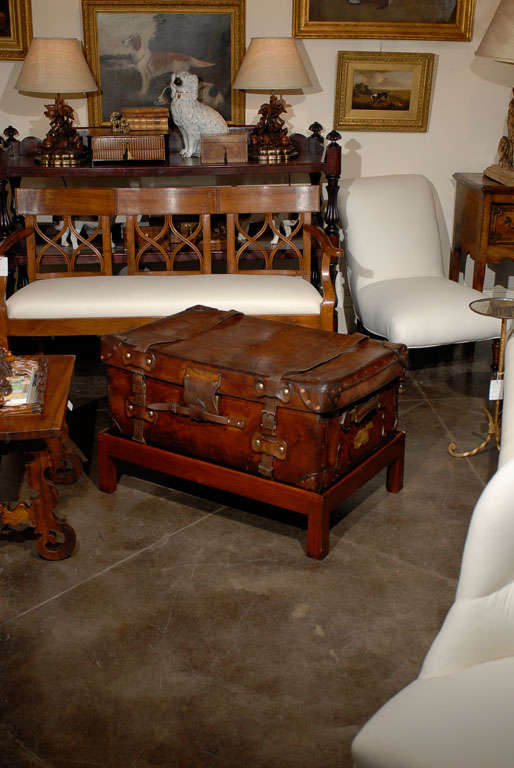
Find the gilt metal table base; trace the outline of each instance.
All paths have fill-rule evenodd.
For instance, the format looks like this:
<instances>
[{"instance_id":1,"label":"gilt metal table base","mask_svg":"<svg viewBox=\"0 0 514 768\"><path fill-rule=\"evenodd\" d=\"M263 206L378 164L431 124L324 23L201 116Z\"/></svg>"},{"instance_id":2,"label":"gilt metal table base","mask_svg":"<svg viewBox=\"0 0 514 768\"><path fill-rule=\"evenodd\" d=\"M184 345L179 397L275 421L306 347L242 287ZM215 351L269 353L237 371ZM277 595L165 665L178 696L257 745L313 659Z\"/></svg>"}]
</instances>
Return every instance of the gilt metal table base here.
<instances>
[{"instance_id":1,"label":"gilt metal table base","mask_svg":"<svg viewBox=\"0 0 514 768\"><path fill-rule=\"evenodd\" d=\"M452 440L448 445L448 452L454 457L460 458L473 456L482 451L495 437L496 446L499 451L500 447L501 420L500 415L499 400L496 404L494 419L486 405L481 406L488 418L488 432L486 438L478 445L474 448L468 451L458 452L456 443Z\"/></svg>"},{"instance_id":2,"label":"gilt metal table base","mask_svg":"<svg viewBox=\"0 0 514 768\"><path fill-rule=\"evenodd\" d=\"M507 320L514 320L514 300L506 297L486 299L486 298L476 300L470 303L470 308L478 314L494 317L501 319L501 327L497 379L503 385ZM494 411L494 417L486 406L482 406L488 418L488 433L484 440L474 448L468 451L458 452L456 444L453 440L448 445L448 451L454 457L460 458L474 456L485 448L494 438L497 449L500 450L501 432L501 399L496 399ZM504 393L497 393L502 397Z\"/></svg>"}]
</instances>

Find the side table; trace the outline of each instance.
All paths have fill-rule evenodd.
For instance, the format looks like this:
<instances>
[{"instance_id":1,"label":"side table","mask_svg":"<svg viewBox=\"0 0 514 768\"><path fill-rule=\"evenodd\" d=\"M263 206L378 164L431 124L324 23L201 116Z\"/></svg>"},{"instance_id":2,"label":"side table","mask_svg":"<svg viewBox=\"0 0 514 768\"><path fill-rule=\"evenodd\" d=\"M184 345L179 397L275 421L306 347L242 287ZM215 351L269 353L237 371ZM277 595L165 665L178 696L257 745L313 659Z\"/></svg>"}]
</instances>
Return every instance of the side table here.
<instances>
[{"instance_id":1,"label":"side table","mask_svg":"<svg viewBox=\"0 0 514 768\"><path fill-rule=\"evenodd\" d=\"M506 338L507 320L514 320L514 299L505 297L479 299L471 302L469 306L476 313L501 319L501 329L497 378L492 383L498 382L496 386L494 417L486 406L482 406L488 418L488 433L484 440L472 450L457 453L455 442L450 442L447 449L453 457L470 457L484 449L494 437L498 449L500 448L501 430L501 404L503 397L504 362Z\"/></svg>"},{"instance_id":2,"label":"side table","mask_svg":"<svg viewBox=\"0 0 514 768\"><path fill-rule=\"evenodd\" d=\"M54 483L70 483L76 481L81 471L81 463L79 457L69 452L64 443L67 436L65 416L75 357L70 355L48 356L48 369L43 408L40 413L8 413L5 407L0 414L0 442L20 441L24 450L26 463L25 478L28 484L37 494L34 498L11 505L0 502L0 525L10 526L28 523L38 537L36 545L37 552L46 560L61 560L72 554L76 541L76 536L72 527L55 516L53 512L59 496Z\"/></svg>"},{"instance_id":3,"label":"side table","mask_svg":"<svg viewBox=\"0 0 514 768\"><path fill-rule=\"evenodd\" d=\"M478 173L457 173L453 175L457 185L456 192L453 240L449 272L450 279L458 282L461 260L469 254L474 261L473 288L482 291L486 265L490 263L499 263L504 259L514 259L514 186L505 185L489 179Z\"/></svg>"}]
</instances>

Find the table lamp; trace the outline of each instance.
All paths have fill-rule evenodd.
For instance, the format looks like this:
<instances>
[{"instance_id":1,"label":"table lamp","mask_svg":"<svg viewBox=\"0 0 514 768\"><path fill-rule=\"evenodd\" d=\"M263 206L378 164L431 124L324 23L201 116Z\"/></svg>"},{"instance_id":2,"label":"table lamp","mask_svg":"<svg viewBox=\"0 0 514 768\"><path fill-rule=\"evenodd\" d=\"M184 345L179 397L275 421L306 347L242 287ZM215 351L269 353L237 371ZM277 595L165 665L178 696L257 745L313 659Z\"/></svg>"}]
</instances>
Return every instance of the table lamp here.
<instances>
[{"instance_id":1,"label":"table lamp","mask_svg":"<svg viewBox=\"0 0 514 768\"><path fill-rule=\"evenodd\" d=\"M270 38L257 37L252 38L233 84L234 89L259 92L271 92L270 102L262 105L259 110L260 119L250 135L250 143L249 156L265 163L284 162L298 154L287 132L284 119L280 115L286 112L286 105L282 95L286 91L296 91L311 84L293 38L276 37Z\"/></svg>"},{"instance_id":2,"label":"table lamp","mask_svg":"<svg viewBox=\"0 0 514 768\"><path fill-rule=\"evenodd\" d=\"M514 0L501 0L494 16L477 50L476 55L492 58L501 62L514 63ZM507 116L507 135L501 138L498 146L499 164L487 167L484 171L484 175L505 184L514 185L514 170L513 166L514 150L514 98L512 98L509 105Z\"/></svg>"},{"instance_id":3,"label":"table lamp","mask_svg":"<svg viewBox=\"0 0 514 768\"><path fill-rule=\"evenodd\" d=\"M41 153L35 158L45 166L71 166L78 165L86 159L87 153L80 136L73 126L73 108L65 103L62 94L80 95L98 90L97 86L83 54L81 43L75 38L33 38L15 87L19 91L43 95L55 93L55 102L46 106L45 116L50 119L50 130L41 145Z\"/></svg>"}]
</instances>

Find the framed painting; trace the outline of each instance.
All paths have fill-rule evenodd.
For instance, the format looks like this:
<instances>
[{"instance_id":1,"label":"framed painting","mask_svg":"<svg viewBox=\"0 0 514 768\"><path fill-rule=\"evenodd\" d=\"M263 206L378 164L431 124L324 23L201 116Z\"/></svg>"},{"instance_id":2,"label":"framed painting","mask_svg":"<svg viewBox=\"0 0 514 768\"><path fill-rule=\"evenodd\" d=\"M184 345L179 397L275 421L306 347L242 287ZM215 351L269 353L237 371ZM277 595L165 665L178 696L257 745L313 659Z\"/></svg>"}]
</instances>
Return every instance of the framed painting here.
<instances>
[{"instance_id":1,"label":"framed painting","mask_svg":"<svg viewBox=\"0 0 514 768\"><path fill-rule=\"evenodd\" d=\"M338 61L334 126L336 130L357 131L413 131L423 132L427 130L434 59L434 54L358 52L338 52Z\"/></svg>"},{"instance_id":2,"label":"framed painting","mask_svg":"<svg viewBox=\"0 0 514 768\"><path fill-rule=\"evenodd\" d=\"M231 86L245 51L245 0L132 0L126 3L115 0L82 0L85 48L88 62L99 87L99 92L88 95L88 109L90 126L108 124L110 114L125 107L146 109L165 104L172 72L190 71L199 77L199 99L217 109L229 123L244 123L244 94Z\"/></svg>"},{"instance_id":3,"label":"framed painting","mask_svg":"<svg viewBox=\"0 0 514 768\"><path fill-rule=\"evenodd\" d=\"M394 39L456 40L465 41L471 39L472 34L474 7L475 0L293 0L293 36L305 38L365 38Z\"/></svg>"},{"instance_id":4,"label":"framed painting","mask_svg":"<svg viewBox=\"0 0 514 768\"><path fill-rule=\"evenodd\" d=\"M32 38L32 19L31 0L0 0L0 60L19 60L25 57Z\"/></svg>"}]
</instances>

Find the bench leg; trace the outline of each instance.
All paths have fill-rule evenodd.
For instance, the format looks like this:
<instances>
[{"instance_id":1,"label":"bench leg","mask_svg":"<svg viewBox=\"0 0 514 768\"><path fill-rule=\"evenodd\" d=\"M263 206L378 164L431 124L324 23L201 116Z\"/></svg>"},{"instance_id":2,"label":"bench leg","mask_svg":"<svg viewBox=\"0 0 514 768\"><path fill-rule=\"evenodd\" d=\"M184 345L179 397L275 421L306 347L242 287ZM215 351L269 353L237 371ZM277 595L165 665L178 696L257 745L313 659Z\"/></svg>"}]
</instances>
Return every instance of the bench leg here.
<instances>
[{"instance_id":1,"label":"bench leg","mask_svg":"<svg viewBox=\"0 0 514 768\"><path fill-rule=\"evenodd\" d=\"M330 511L324 501L321 495L319 499L308 514L307 541L306 553L310 557L317 559L322 559L328 554L329 548Z\"/></svg>"},{"instance_id":2,"label":"bench leg","mask_svg":"<svg viewBox=\"0 0 514 768\"><path fill-rule=\"evenodd\" d=\"M98 481L100 490L106 493L112 493L116 491L117 485L117 468L109 452L107 441L102 433L99 433L97 442L98 448Z\"/></svg>"}]
</instances>

